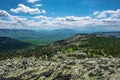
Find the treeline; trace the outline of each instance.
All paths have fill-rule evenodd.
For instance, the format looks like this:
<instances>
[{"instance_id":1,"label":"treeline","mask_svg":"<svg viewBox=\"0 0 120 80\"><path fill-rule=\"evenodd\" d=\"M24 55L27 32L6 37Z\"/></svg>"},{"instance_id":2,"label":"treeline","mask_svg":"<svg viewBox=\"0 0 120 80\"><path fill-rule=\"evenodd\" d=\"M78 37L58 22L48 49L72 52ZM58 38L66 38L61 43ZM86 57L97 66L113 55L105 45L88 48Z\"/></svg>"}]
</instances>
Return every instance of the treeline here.
<instances>
[{"instance_id":1,"label":"treeline","mask_svg":"<svg viewBox=\"0 0 120 80\"><path fill-rule=\"evenodd\" d=\"M49 58L50 58L55 55L58 51L61 51L63 54L67 52L67 53L74 52L76 50L80 50L86 53L87 55L87 57L99 57L103 56L107 57L111 56L116 57L120 57L120 38L108 37L98 37L94 36L92 37L88 37L90 38L82 42L85 44L75 45L71 45L66 47L62 46L64 47L55 47L57 44L53 46L45 45L47 46L41 46L28 48L15 50L7 52L1 53L0 56L1 61L2 59L6 59L16 57L29 57L33 56L38 57L42 57L43 59L47 56ZM70 44L65 44L68 45Z\"/></svg>"},{"instance_id":2,"label":"treeline","mask_svg":"<svg viewBox=\"0 0 120 80\"><path fill-rule=\"evenodd\" d=\"M120 55L120 38L106 37L93 37L88 40L88 44L85 44L84 47L88 49L88 53L89 51L96 54L104 55L103 56L111 55L115 57L119 57Z\"/></svg>"},{"instance_id":3,"label":"treeline","mask_svg":"<svg viewBox=\"0 0 120 80\"><path fill-rule=\"evenodd\" d=\"M0 60L9 59L16 57L16 58L19 57L32 57L32 56L40 58L38 57L40 57L44 59L47 55L47 58L49 58L53 56L55 52L53 51L56 51L48 47L44 46L38 46L36 47L31 47L23 49L19 49L6 52L4 52L0 53Z\"/></svg>"},{"instance_id":4,"label":"treeline","mask_svg":"<svg viewBox=\"0 0 120 80\"><path fill-rule=\"evenodd\" d=\"M72 52L76 50L80 50L88 54L86 55L89 57L99 57L103 56L107 57L111 56L116 57L120 57L120 38L110 37L98 37L94 36L92 37L90 37L90 39L84 41L86 42L83 42L84 44L77 46L73 45L75 46L70 46L66 48L61 48L61 51L64 53L68 52L66 53Z\"/></svg>"}]
</instances>

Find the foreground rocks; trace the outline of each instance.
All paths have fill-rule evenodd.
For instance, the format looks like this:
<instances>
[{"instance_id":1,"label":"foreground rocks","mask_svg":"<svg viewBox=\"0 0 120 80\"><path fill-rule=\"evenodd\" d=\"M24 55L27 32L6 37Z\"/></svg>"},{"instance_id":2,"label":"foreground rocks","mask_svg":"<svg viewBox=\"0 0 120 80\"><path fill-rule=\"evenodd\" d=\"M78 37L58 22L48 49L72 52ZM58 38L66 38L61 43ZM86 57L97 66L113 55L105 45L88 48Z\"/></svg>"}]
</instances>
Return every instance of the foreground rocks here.
<instances>
[{"instance_id":1,"label":"foreground rocks","mask_svg":"<svg viewBox=\"0 0 120 80\"><path fill-rule=\"evenodd\" d=\"M32 58L27 58L13 59L9 59L1 61L0 62L0 80L119 80L120 78L120 59L116 58L92 58L78 59L71 57L65 59L57 58L57 60L54 59L55 57L53 59L49 60L44 60L40 58L30 57ZM61 55L65 57L67 56Z\"/></svg>"}]
</instances>

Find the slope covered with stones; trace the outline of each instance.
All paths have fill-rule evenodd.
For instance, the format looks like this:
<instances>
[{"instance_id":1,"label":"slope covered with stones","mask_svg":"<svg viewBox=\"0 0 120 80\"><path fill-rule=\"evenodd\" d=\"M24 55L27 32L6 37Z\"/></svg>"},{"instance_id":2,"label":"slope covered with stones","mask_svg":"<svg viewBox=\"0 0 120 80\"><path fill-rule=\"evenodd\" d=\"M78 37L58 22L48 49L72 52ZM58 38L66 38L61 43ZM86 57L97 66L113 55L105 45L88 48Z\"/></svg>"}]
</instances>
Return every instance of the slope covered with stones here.
<instances>
[{"instance_id":1,"label":"slope covered with stones","mask_svg":"<svg viewBox=\"0 0 120 80\"><path fill-rule=\"evenodd\" d=\"M8 59L0 62L0 79L3 80L107 80L119 80L120 78L120 59L114 58L99 58L101 59L94 58L76 59L72 57L67 57L67 55L66 55L58 55L54 56L52 60L43 60L40 58L30 57L32 58L23 58L18 60L14 59ZM61 60L60 56L63 58Z\"/></svg>"},{"instance_id":2,"label":"slope covered with stones","mask_svg":"<svg viewBox=\"0 0 120 80\"><path fill-rule=\"evenodd\" d=\"M95 34L89 35L84 34L80 35L79 34L67 39L59 41L58 41L50 45L35 48L34 52L33 50L32 52L37 53L39 54L35 55L31 56L33 57L26 58L22 56L16 57L18 58L8 59L0 61L0 80L119 80L120 78L120 58L116 57L112 57L114 56L111 54L106 56L106 54L103 48L101 52L101 49L102 45L95 43L94 44L96 48L89 46L91 45L89 41L90 39L94 39L101 42L97 42L100 43L102 42L98 39L100 39L108 41L110 45L116 47L119 51L119 47L113 45L119 45L110 42L115 41L118 43L119 43L119 38L109 38L103 35L93 35ZM109 46L108 48L104 47L106 51L109 50ZM109 44L105 43L105 46L108 46ZM49 57L50 52L52 55ZM112 39L109 41L108 40L108 39ZM37 55L40 54L41 54L42 52L42 55ZM30 53L31 51L29 51L29 55Z\"/></svg>"}]
</instances>

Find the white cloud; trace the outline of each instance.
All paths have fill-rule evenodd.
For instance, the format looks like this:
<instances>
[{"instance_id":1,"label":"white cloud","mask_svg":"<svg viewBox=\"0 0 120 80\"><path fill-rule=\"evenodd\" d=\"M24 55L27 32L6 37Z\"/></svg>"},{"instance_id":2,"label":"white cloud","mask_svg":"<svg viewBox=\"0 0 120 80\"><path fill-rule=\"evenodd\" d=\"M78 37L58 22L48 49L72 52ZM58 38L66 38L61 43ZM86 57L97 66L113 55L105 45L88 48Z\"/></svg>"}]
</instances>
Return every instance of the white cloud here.
<instances>
[{"instance_id":1,"label":"white cloud","mask_svg":"<svg viewBox=\"0 0 120 80\"><path fill-rule=\"evenodd\" d=\"M92 14L98 18L106 18L107 14L106 16L106 13L102 12L95 11L97 12L95 12Z\"/></svg>"},{"instance_id":2,"label":"white cloud","mask_svg":"<svg viewBox=\"0 0 120 80\"><path fill-rule=\"evenodd\" d=\"M45 14L46 12L46 10L41 10L41 12Z\"/></svg>"},{"instance_id":3,"label":"white cloud","mask_svg":"<svg viewBox=\"0 0 120 80\"><path fill-rule=\"evenodd\" d=\"M40 15L41 16L36 16L32 18L34 19L41 20L45 20L43 21L48 20L52 20L53 18L52 17L48 17Z\"/></svg>"},{"instance_id":4,"label":"white cloud","mask_svg":"<svg viewBox=\"0 0 120 80\"><path fill-rule=\"evenodd\" d=\"M12 9L9 10L16 13L25 13L36 14L40 14L42 12L37 8L31 8L23 4L18 4L18 7L15 9L12 8Z\"/></svg>"},{"instance_id":5,"label":"white cloud","mask_svg":"<svg viewBox=\"0 0 120 80\"><path fill-rule=\"evenodd\" d=\"M36 7L44 6L41 4L35 4L37 5L33 5Z\"/></svg>"},{"instance_id":6,"label":"white cloud","mask_svg":"<svg viewBox=\"0 0 120 80\"><path fill-rule=\"evenodd\" d=\"M80 17L74 16L58 17L55 18L43 16L36 16L33 18L39 20L36 22L33 21L30 23L34 24L30 26L42 26L42 28L47 28L45 27L49 28L48 27L51 29L52 28L56 29L54 28L64 28L62 27L67 28L79 28L77 27L82 28L90 27L95 26L93 27L97 26L95 27L99 26L98 27L102 26L107 27L114 26L114 27L118 26L116 27L120 26L120 18L116 18L116 16L112 17L111 16L116 14L116 12L118 16L118 13L119 15L118 10L114 11L111 15L109 14L108 16L108 12L104 11L106 12L102 11L104 12L95 12L94 11L93 16L88 16ZM119 27L118 29L120 29Z\"/></svg>"},{"instance_id":7,"label":"white cloud","mask_svg":"<svg viewBox=\"0 0 120 80\"><path fill-rule=\"evenodd\" d=\"M40 16L28 17L31 19L25 19L21 17L15 16L13 16L6 12L7 11L0 12L0 17L5 17L5 16L10 18L12 20L13 17L13 23L12 21L8 21L8 23L9 25L14 26L14 25L17 26L17 25L21 27L19 28L29 28L27 27L32 28L30 27L41 29L41 28L44 29L54 29L69 28L75 28L73 29L79 28L84 29L85 27L85 29L89 27L99 27L99 29L102 29L104 27L105 29L109 27L112 27L117 29L117 26L119 31L120 29L120 18L119 14L120 16L119 10L120 12L119 8L118 10L108 10L99 12L97 11L92 14L94 15L89 16L85 16L81 17L77 16L73 16L59 17L50 17L39 15ZM9 26L5 24L7 24L7 21L2 20L1 22L0 20L0 24L2 27L2 25L6 26L5 25L7 26ZM41 11L42 13L42 10ZM20 20L17 20L18 19Z\"/></svg>"},{"instance_id":8,"label":"white cloud","mask_svg":"<svg viewBox=\"0 0 120 80\"><path fill-rule=\"evenodd\" d=\"M17 16L14 16L10 15L7 11L3 10L0 10L0 17L6 18L5 17L9 19L10 20L15 20L19 21L23 20L27 20L28 19Z\"/></svg>"},{"instance_id":9,"label":"white cloud","mask_svg":"<svg viewBox=\"0 0 120 80\"><path fill-rule=\"evenodd\" d=\"M62 27L60 28L65 27L66 29L66 27L71 28L75 27L74 28L78 27L81 28L79 27L85 28L83 27L98 26L114 26L112 25L116 26L120 25L120 20L116 19L117 20L107 19L102 20L100 19L95 19L89 16L83 17L69 16L63 17L59 17L55 18L43 16L36 16L33 18L39 20L37 22L31 21L33 22L29 22L33 24L28 26L42 26L44 28L49 27L56 28L54 27L58 28Z\"/></svg>"},{"instance_id":10,"label":"white cloud","mask_svg":"<svg viewBox=\"0 0 120 80\"><path fill-rule=\"evenodd\" d=\"M11 17L11 15L7 12L4 10L0 10L0 17Z\"/></svg>"},{"instance_id":11,"label":"white cloud","mask_svg":"<svg viewBox=\"0 0 120 80\"><path fill-rule=\"evenodd\" d=\"M23 24L18 22L19 21L6 21L0 20L0 28L10 29L14 28L13 29L19 28L17 29L21 29L25 27L24 26ZM6 24L7 24L7 25L6 26Z\"/></svg>"},{"instance_id":12,"label":"white cloud","mask_svg":"<svg viewBox=\"0 0 120 80\"><path fill-rule=\"evenodd\" d=\"M92 14L94 15L98 18L116 18L120 17L120 9L116 9L118 10L108 10L99 12L97 11Z\"/></svg>"},{"instance_id":13,"label":"white cloud","mask_svg":"<svg viewBox=\"0 0 120 80\"><path fill-rule=\"evenodd\" d=\"M27 0L28 3L34 3L40 0Z\"/></svg>"},{"instance_id":14,"label":"white cloud","mask_svg":"<svg viewBox=\"0 0 120 80\"><path fill-rule=\"evenodd\" d=\"M56 20L60 21L58 20L63 21L76 21L87 20L91 20L91 17L89 16L81 17L71 16L68 16L64 17L57 17Z\"/></svg>"}]
</instances>

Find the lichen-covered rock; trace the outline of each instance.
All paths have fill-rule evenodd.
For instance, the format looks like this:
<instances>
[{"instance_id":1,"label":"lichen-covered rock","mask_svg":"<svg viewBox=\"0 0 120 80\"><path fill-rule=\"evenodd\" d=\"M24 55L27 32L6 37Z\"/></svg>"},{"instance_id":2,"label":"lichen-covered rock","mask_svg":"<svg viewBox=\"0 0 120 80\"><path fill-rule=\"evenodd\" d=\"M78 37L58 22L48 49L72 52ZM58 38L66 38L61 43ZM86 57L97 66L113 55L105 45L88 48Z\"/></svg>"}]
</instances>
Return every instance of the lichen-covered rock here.
<instances>
[{"instance_id":1,"label":"lichen-covered rock","mask_svg":"<svg viewBox=\"0 0 120 80\"><path fill-rule=\"evenodd\" d=\"M85 58L77 59L73 57L67 57L68 53L61 56L67 56L65 57L60 57L58 58L56 57L59 56L62 54L59 55L54 55L57 56L55 57L53 56L56 59L59 59L57 60L44 60L41 58L32 57L28 58L13 59L9 59L1 61L0 62L0 80L4 79L5 80L11 80L9 79L16 80L119 80L120 78L120 69L119 58Z\"/></svg>"}]
</instances>

